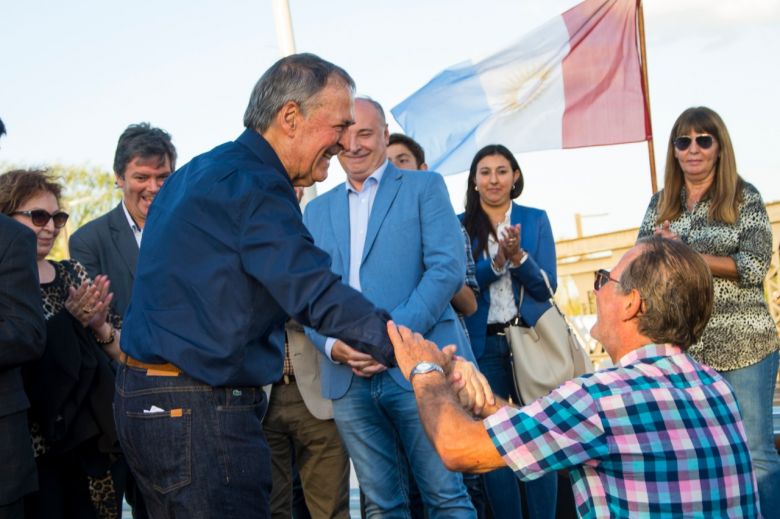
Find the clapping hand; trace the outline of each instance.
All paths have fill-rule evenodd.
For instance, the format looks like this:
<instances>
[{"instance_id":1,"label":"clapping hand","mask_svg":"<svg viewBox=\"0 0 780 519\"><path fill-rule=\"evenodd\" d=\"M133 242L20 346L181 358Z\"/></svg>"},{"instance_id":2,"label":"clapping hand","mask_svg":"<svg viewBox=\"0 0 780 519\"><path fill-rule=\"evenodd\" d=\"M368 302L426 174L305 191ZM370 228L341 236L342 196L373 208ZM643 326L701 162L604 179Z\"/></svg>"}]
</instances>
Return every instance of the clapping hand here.
<instances>
[{"instance_id":1,"label":"clapping hand","mask_svg":"<svg viewBox=\"0 0 780 519\"><path fill-rule=\"evenodd\" d=\"M502 232L502 234L499 240L499 250L507 260L511 262L512 265L518 265L522 259L525 253L520 246L520 238L521 224L514 224L506 227Z\"/></svg>"},{"instance_id":2,"label":"clapping hand","mask_svg":"<svg viewBox=\"0 0 780 519\"><path fill-rule=\"evenodd\" d=\"M110 304L113 298L113 294L108 291L110 284L108 277L104 275L97 275L93 283L87 281L83 282L78 288L68 287L69 295L65 303L65 307L84 327L89 326L96 330L100 328L106 321Z\"/></svg>"}]
</instances>

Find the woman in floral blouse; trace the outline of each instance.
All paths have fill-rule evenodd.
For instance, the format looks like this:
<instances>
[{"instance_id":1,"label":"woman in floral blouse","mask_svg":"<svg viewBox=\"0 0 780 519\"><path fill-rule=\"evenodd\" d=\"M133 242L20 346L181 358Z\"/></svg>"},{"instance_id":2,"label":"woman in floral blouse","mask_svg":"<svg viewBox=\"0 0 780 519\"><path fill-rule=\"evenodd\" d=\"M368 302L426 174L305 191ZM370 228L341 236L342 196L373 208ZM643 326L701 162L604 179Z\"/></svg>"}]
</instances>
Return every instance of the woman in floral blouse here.
<instances>
[{"instance_id":1,"label":"woman in floral blouse","mask_svg":"<svg viewBox=\"0 0 780 519\"><path fill-rule=\"evenodd\" d=\"M757 477L762 511L780 510L780 460L774 446L772 423L772 403L778 367L778 333L765 301L763 284L772 256L772 233L765 206L757 189L738 176L732 143L724 123L718 114L706 107L694 107L683 112L673 126L668 144L664 188L652 197L639 232L639 238L654 234L681 240L700 252L710 268L715 282L715 309L701 339L689 349L689 355L719 371L733 386L742 414L749 446Z\"/></svg>"}]
</instances>

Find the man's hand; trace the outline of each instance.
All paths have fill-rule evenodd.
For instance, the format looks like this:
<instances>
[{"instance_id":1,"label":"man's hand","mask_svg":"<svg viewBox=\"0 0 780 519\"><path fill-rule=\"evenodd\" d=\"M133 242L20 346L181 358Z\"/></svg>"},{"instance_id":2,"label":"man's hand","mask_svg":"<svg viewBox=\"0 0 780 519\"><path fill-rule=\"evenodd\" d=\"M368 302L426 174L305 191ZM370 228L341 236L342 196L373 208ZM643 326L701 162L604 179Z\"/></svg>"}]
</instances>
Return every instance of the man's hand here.
<instances>
[{"instance_id":1,"label":"man's hand","mask_svg":"<svg viewBox=\"0 0 780 519\"><path fill-rule=\"evenodd\" d=\"M375 360L369 354L363 353L351 347L342 341L336 340L331 351L331 358L334 360L351 367L354 374L361 377L368 378L387 369L386 367Z\"/></svg>"},{"instance_id":2,"label":"man's hand","mask_svg":"<svg viewBox=\"0 0 780 519\"><path fill-rule=\"evenodd\" d=\"M487 409L494 409L497 401L487 380L474 364L461 358L456 357L452 364L452 368L448 378L452 388L456 393L462 407L467 411L476 416L488 416L482 414Z\"/></svg>"},{"instance_id":3,"label":"man's hand","mask_svg":"<svg viewBox=\"0 0 780 519\"><path fill-rule=\"evenodd\" d=\"M446 353L441 350L433 343L424 339L419 333L414 333L409 329L403 326L397 327L393 321L388 321L387 326L388 334L393 345L398 366L404 376L408 380L412 369L421 362L431 362L444 368L445 373L448 374L451 368L450 364L455 350L455 346L445 347Z\"/></svg>"}]
</instances>

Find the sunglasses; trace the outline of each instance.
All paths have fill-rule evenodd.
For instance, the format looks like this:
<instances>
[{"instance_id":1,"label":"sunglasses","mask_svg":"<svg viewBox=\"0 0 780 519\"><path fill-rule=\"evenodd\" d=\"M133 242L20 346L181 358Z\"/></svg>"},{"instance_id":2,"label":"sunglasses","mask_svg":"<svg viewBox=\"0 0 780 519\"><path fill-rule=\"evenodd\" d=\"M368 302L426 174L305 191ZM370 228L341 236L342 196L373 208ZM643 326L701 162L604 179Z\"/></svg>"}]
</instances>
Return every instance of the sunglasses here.
<instances>
[{"instance_id":1,"label":"sunglasses","mask_svg":"<svg viewBox=\"0 0 780 519\"><path fill-rule=\"evenodd\" d=\"M17 211L11 214L14 215L21 214L30 217L33 224L38 227L45 227L51 218L53 220L55 228L62 228L66 223L69 217L69 214L61 211L51 214L44 210L33 210L29 211Z\"/></svg>"},{"instance_id":2,"label":"sunglasses","mask_svg":"<svg viewBox=\"0 0 780 519\"><path fill-rule=\"evenodd\" d=\"M598 292L600 289L610 281L620 284L620 281L611 277L609 270L601 269L593 273L595 274L594 286L594 291Z\"/></svg>"},{"instance_id":3,"label":"sunglasses","mask_svg":"<svg viewBox=\"0 0 780 519\"><path fill-rule=\"evenodd\" d=\"M713 144L714 140L712 135L704 134L695 136L695 140L698 147L702 149L709 149ZM693 140L690 136L681 136L674 139L673 143L676 149L683 152L689 148Z\"/></svg>"}]
</instances>

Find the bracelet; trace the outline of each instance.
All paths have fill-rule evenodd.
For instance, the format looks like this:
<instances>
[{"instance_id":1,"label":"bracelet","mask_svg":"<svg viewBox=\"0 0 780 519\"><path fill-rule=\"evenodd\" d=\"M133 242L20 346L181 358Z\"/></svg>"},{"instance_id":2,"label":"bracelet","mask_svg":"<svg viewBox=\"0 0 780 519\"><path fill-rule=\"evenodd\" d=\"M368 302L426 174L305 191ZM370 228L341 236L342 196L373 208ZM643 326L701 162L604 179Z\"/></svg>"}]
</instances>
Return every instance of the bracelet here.
<instances>
[{"instance_id":1,"label":"bracelet","mask_svg":"<svg viewBox=\"0 0 780 519\"><path fill-rule=\"evenodd\" d=\"M93 330L93 335L96 341L99 345L104 346L111 344L115 340L116 336L116 332L115 328L111 325L111 331L109 337L103 341Z\"/></svg>"}]
</instances>

